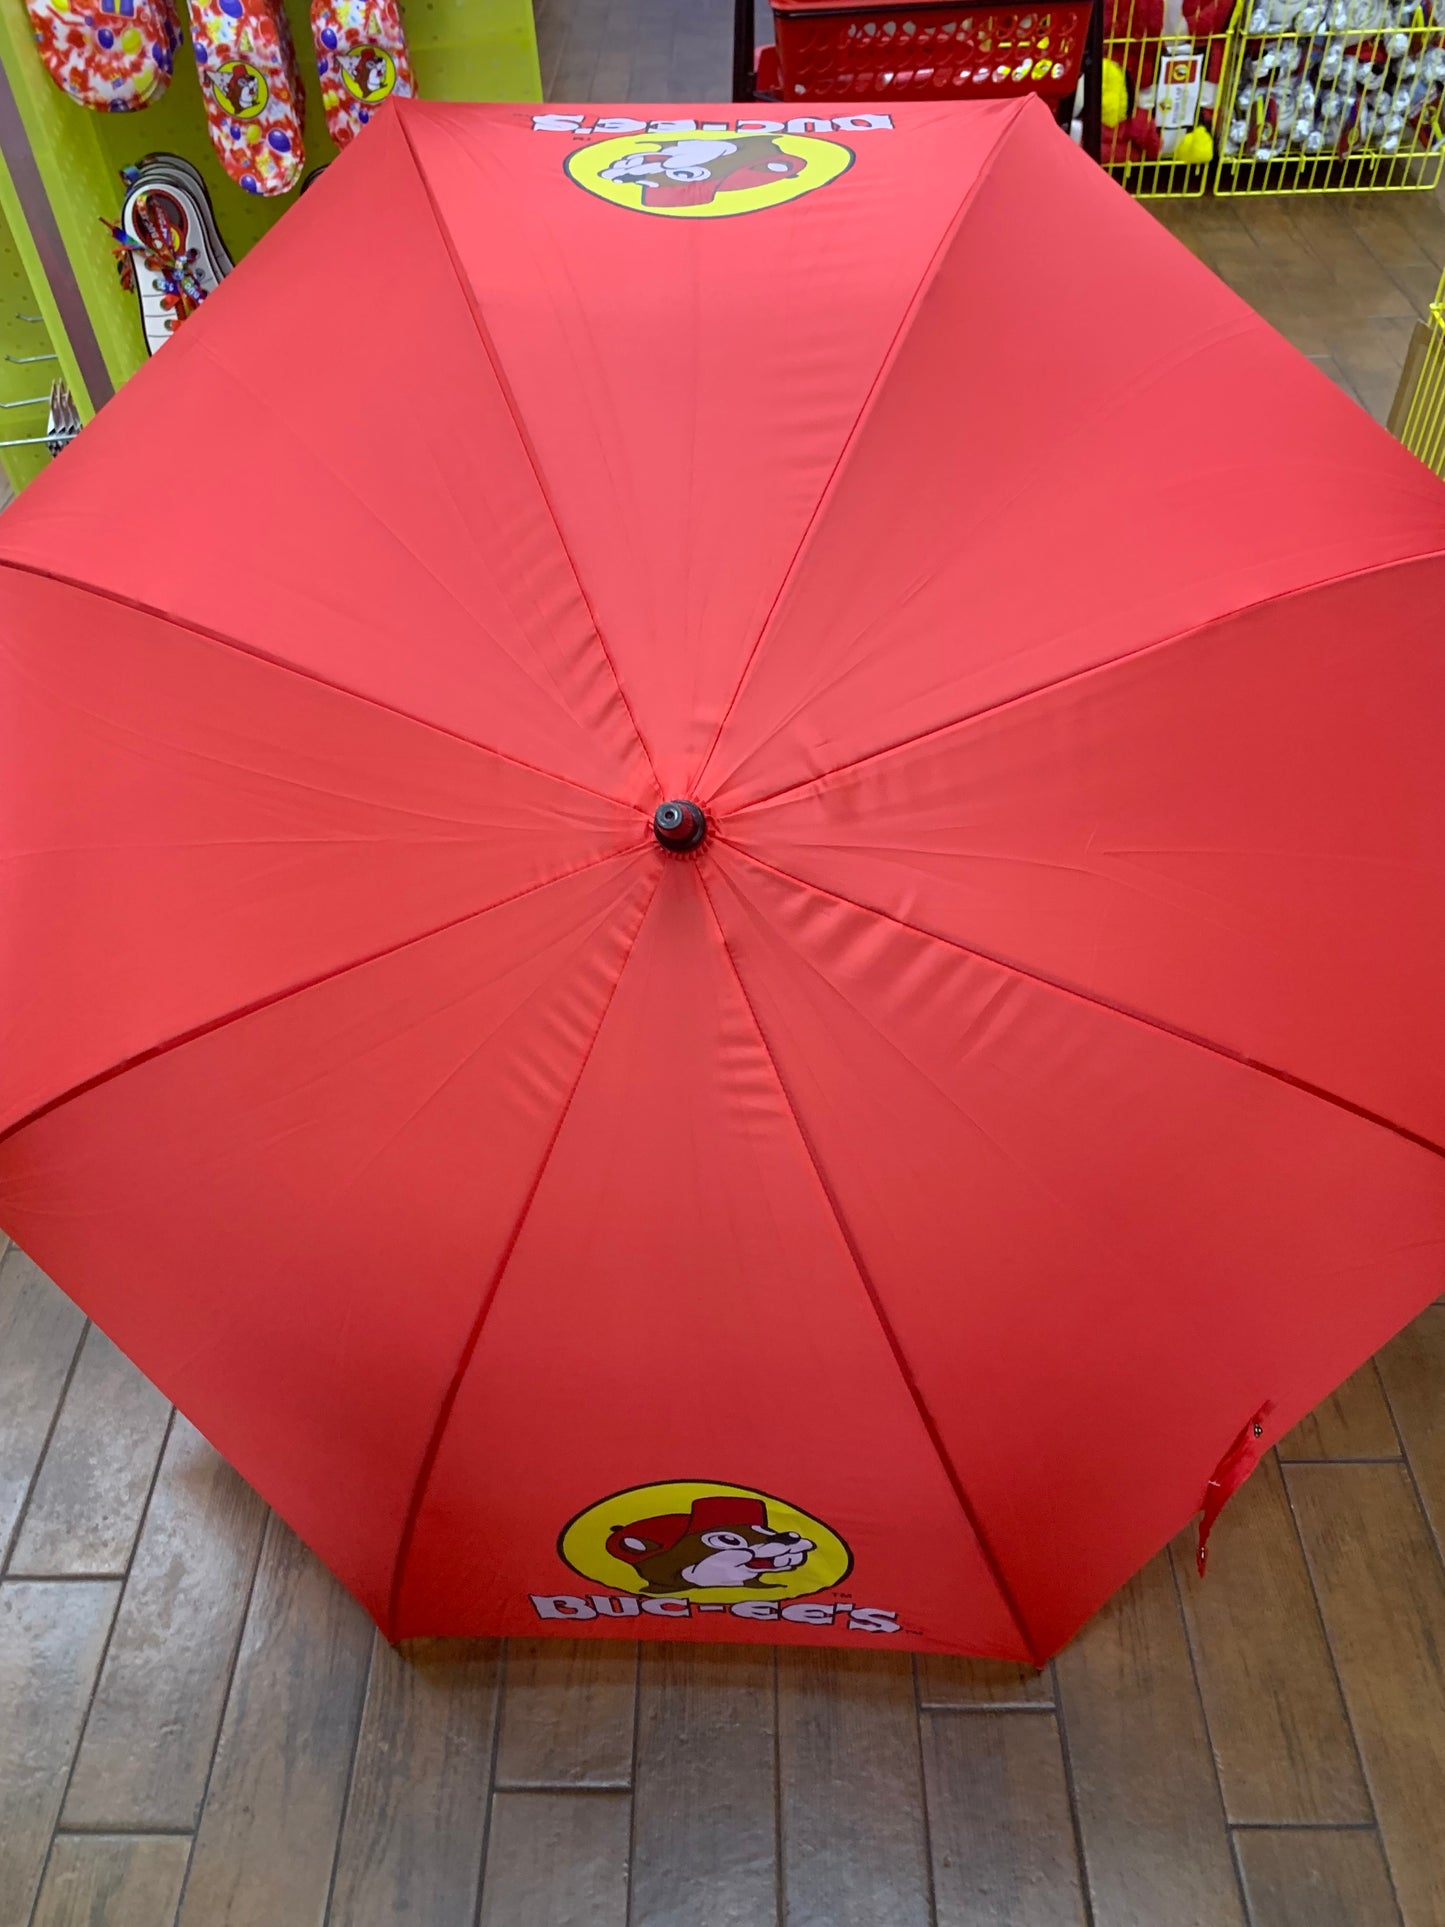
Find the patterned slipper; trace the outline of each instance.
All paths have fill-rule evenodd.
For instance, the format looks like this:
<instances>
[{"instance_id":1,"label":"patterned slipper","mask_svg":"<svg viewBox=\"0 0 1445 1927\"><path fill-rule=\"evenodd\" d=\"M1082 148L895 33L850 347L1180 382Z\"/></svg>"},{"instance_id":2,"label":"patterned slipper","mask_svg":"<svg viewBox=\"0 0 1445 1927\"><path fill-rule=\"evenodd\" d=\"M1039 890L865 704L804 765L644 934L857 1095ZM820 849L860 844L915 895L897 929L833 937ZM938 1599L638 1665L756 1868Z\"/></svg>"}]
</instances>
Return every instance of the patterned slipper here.
<instances>
[{"instance_id":1,"label":"patterned slipper","mask_svg":"<svg viewBox=\"0 0 1445 1927\"><path fill-rule=\"evenodd\" d=\"M410 97L416 89L397 0L312 0L310 17L328 133L339 148L345 145L369 120L377 107L390 96Z\"/></svg>"},{"instance_id":2,"label":"patterned slipper","mask_svg":"<svg viewBox=\"0 0 1445 1927\"><path fill-rule=\"evenodd\" d=\"M182 35L173 0L25 0L32 33L47 71L62 90L82 105L105 113L145 108L166 90Z\"/></svg>"},{"instance_id":3,"label":"patterned slipper","mask_svg":"<svg viewBox=\"0 0 1445 1927\"><path fill-rule=\"evenodd\" d=\"M228 175L249 193L278 196L294 188L304 168L303 126L304 98L285 13L279 0L190 0L192 35L211 141Z\"/></svg>"}]
</instances>

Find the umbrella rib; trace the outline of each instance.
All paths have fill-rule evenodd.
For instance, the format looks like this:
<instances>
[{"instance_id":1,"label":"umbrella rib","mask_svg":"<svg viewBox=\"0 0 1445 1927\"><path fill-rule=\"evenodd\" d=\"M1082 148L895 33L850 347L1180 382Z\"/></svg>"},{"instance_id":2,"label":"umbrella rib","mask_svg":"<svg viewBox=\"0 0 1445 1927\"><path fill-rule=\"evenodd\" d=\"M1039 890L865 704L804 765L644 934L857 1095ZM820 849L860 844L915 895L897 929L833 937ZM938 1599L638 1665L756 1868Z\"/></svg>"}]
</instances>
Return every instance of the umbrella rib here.
<instances>
[{"instance_id":1,"label":"umbrella rib","mask_svg":"<svg viewBox=\"0 0 1445 1927\"><path fill-rule=\"evenodd\" d=\"M728 940L713 898L700 868L697 876L721 944L776 1083L830 1213L923 1428L1004 1605L1033 1665L1040 1668L1046 1660L1030 1631L1019 1604L927 1404L847 1220L789 1088Z\"/></svg>"},{"instance_id":2,"label":"umbrella rib","mask_svg":"<svg viewBox=\"0 0 1445 1927\"><path fill-rule=\"evenodd\" d=\"M459 914L412 936L397 940L349 963L336 965L301 981L273 991L135 1053L55 1095L0 1130L0 1146L52 1112L140 1066L285 1001L430 940L524 898L600 866L638 853L646 846L640 842L628 844L526 886L481 907Z\"/></svg>"},{"instance_id":3,"label":"umbrella rib","mask_svg":"<svg viewBox=\"0 0 1445 1927\"><path fill-rule=\"evenodd\" d=\"M1138 647L1012 693L898 741L864 753L840 765L731 806L729 814L738 814L807 792L855 770L909 750L1019 704L1041 697L1194 639L1235 620L1276 604L1307 596L1341 583L1365 579L1445 556L1445 551L1438 547L1274 592Z\"/></svg>"},{"instance_id":4,"label":"umbrella rib","mask_svg":"<svg viewBox=\"0 0 1445 1927\"><path fill-rule=\"evenodd\" d=\"M664 794L652 753L636 719L614 659L562 527L560 517L542 473L541 466L472 287L463 270L450 233L410 135L405 117L397 120L458 285L472 319L479 340L550 519L617 690L618 696L646 762L659 796Z\"/></svg>"},{"instance_id":5,"label":"umbrella rib","mask_svg":"<svg viewBox=\"0 0 1445 1927\"><path fill-rule=\"evenodd\" d=\"M919 936L1036 985L1194 1047L1231 1064L1263 1076L1356 1117L1444 1159L1445 1147L1413 1129L1299 1076L1236 1051L1193 1032L972 945L967 945L873 905L845 896L769 862L716 832L717 838L742 859L788 883Z\"/></svg>"},{"instance_id":6,"label":"umbrella rib","mask_svg":"<svg viewBox=\"0 0 1445 1927\"><path fill-rule=\"evenodd\" d=\"M662 870L643 906L576 1073L499 1258L494 1267L432 1425L408 1498L390 1587L384 1631L389 1640L397 1640L402 1591L419 1518L439 1453L458 1397L492 1309L604 1027L637 942L662 884Z\"/></svg>"},{"instance_id":7,"label":"umbrella rib","mask_svg":"<svg viewBox=\"0 0 1445 1927\"><path fill-rule=\"evenodd\" d=\"M51 582L164 623L170 627L305 680L399 720L424 729L517 768L625 810L635 808L623 798L598 790L574 777L543 768L498 747L459 733L436 721L388 703L234 637L82 579L1 555L0 568Z\"/></svg>"},{"instance_id":8,"label":"umbrella rib","mask_svg":"<svg viewBox=\"0 0 1445 1927\"><path fill-rule=\"evenodd\" d=\"M1026 102L1020 98L1004 130L967 188L928 260L825 481L787 565L701 762L690 793L700 792L711 763L800 562L832 496L848 458L897 359L914 318L930 290L968 212L1012 134Z\"/></svg>"}]
</instances>

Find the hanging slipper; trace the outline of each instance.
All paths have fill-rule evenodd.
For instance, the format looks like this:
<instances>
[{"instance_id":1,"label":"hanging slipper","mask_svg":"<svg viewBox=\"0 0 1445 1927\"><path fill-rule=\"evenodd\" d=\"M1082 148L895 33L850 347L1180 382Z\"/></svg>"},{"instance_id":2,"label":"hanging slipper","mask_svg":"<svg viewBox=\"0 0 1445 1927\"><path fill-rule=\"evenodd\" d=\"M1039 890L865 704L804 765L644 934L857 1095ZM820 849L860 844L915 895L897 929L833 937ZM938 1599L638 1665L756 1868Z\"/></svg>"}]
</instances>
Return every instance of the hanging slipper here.
<instances>
[{"instance_id":1,"label":"hanging slipper","mask_svg":"<svg viewBox=\"0 0 1445 1927\"><path fill-rule=\"evenodd\" d=\"M179 154L156 152L145 156L133 166L122 169L122 177L130 191L122 210L122 220L127 218L130 195L144 188L162 185L175 190L187 215L199 229L203 261L213 270L213 279L217 281L232 270L234 262L220 235L208 186L199 169Z\"/></svg>"},{"instance_id":2,"label":"hanging slipper","mask_svg":"<svg viewBox=\"0 0 1445 1927\"><path fill-rule=\"evenodd\" d=\"M190 0L192 37L211 141L228 175L247 192L279 196L295 187L304 167L303 126L304 99L285 12L279 0Z\"/></svg>"},{"instance_id":3,"label":"hanging slipper","mask_svg":"<svg viewBox=\"0 0 1445 1927\"><path fill-rule=\"evenodd\" d=\"M105 113L145 108L166 90L182 35L174 0L25 0L31 29L43 62L52 79L70 97L86 107Z\"/></svg>"},{"instance_id":4,"label":"hanging slipper","mask_svg":"<svg viewBox=\"0 0 1445 1927\"><path fill-rule=\"evenodd\" d=\"M409 97L415 93L415 84L397 0L312 0L310 17L328 133L339 148L345 145L370 119L376 108L390 96Z\"/></svg>"},{"instance_id":5,"label":"hanging slipper","mask_svg":"<svg viewBox=\"0 0 1445 1927\"><path fill-rule=\"evenodd\" d=\"M179 156L155 153L122 174L128 186L119 226L111 229L124 284L136 294L146 348L152 355L232 268L232 260L219 235L206 186L198 170Z\"/></svg>"}]
</instances>

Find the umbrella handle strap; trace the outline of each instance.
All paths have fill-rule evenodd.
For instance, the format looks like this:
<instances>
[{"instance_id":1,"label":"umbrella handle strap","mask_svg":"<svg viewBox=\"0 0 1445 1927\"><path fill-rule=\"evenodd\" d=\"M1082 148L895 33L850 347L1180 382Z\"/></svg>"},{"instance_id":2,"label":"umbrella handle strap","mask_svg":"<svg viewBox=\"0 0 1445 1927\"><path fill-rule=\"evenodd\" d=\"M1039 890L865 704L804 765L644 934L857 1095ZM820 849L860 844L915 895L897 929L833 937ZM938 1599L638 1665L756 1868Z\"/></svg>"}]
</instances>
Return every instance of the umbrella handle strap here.
<instances>
[{"instance_id":1,"label":"umbrella handle strap","mask_svg":"<svg viewBox=\"0 0 1445 1927\"><path fill-rule=\"evenodd\" d=\"M1196 1564L1201 1579L1206 1573L1208 1542L1214 1525L1226 1503L1255 1469L1265 1449L1265 1421L1274 1409L1274 1400L1265 1402L1235 1438L1207 1484L1199 1526Z\"/></svg>"}]
</instances>

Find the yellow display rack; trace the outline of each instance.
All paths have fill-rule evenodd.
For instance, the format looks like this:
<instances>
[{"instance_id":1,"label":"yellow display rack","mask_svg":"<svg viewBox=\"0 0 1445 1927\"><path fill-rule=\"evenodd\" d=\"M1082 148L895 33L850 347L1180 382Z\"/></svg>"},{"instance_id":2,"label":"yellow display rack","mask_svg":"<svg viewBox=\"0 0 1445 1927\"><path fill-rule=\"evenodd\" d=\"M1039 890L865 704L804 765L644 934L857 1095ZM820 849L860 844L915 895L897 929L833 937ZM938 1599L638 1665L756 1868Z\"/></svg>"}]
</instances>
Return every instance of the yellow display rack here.
<instances>
[{"instance_id":1,"label":"yellow display rack","mask_svg":"<svg viewBox=\"0 0 1445 1927\"><path fill-rule=\"evenodd\" d=\"M1216 131L1221 82L1229 70L1237 8L1209 32L1164 33L1153 26L1154 13L1130 0L1118 0L1106 10L1104 167L1138 198L1202 197L1213 177L1217 146ZM1149 149L1129 135L1137 115L1150 128Z\"/></svg>"},{"instance_id":2,"label":"yellow display rack","mask_svg":"<svg viewBox=\"0 0 1445 1927\"><path fill-rule=\"evenodd\" d=\"M1433 471L1445 479L1445 276L1442 280L1426 324L1422 324L1425 337L1417 355L1412 355L1413 371L1407 362L1407 380L1414 379L1398 407L1404 415L1398 430L1401 441Z\"/></svg>"},{"instance_id":3,"label":"yellow display rack","mask_svg":"<svg viewBox=\"0 0 1445 1927\"><path fill-rule=\"evenodd\" d=\"M1445 4L1438 0L1408 6L1384 0L1242 0L1219 115L1222 138L1213 191L1227 196L1433 189L1445 168L1442 98L1445 94Z\"/></svg>"},{"instance_id":4,"label":"yellow display rack","mask_svg":"<svg viewBox=\"0 0 1445 1927\"><path fill-rule=\"evenodd\" d=\"M156 150L181 155L200 170L210 190L219 230L233 258L239 259L290 205L295 195L265 199L245 193L227 178L210 144L189 37L177 56L174 77L162 99L144 110L106 115L72 102L49 78L33 42L23 0L0 0L0 155L7 164L0 185L0 334L10 355L43 333L57 364L0 362L0 391L22 367L60 370L85 414L146 359L136 300L121 287L103 218L116 219L124 191L120 170ZM419 91L424 98L451 100L539 100L542 92L530 0L400 0ZM306 0L286 0L307 98L305 127L308 170L334 158L320 102ZM17 486L47 459L43 447L34 460L22 449L5 466ZM19 313L43 315L43 323L13 321Z\"/></svg>"}]
</instances>

